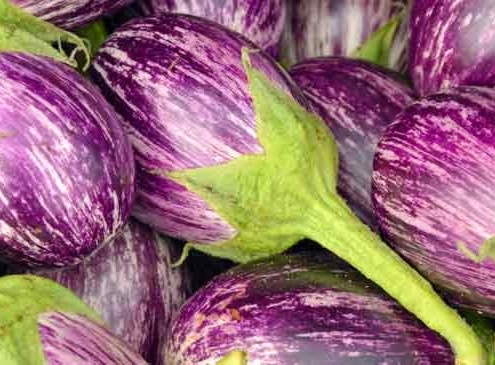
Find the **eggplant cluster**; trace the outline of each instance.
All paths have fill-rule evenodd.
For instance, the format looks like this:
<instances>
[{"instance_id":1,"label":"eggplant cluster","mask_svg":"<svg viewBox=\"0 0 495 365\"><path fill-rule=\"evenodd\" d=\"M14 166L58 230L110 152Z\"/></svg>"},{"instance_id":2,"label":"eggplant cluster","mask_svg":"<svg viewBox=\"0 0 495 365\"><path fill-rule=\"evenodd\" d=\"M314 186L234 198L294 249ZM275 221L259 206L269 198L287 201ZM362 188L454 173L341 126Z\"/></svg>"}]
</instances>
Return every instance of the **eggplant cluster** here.
<instances>
[{"instance_id":1,"label":"eggplant cluster","mask_svg":"<svg viewBox=\"0 0 495 365\"><path fill-rule=\"evenodd\" d=\"M0 0L0 364L14 365L489 365L495 362L495 336L491 318L495 316L495 114L494 67L495 1L387 0L86 0Z\"/></svg>"}]
</instances>

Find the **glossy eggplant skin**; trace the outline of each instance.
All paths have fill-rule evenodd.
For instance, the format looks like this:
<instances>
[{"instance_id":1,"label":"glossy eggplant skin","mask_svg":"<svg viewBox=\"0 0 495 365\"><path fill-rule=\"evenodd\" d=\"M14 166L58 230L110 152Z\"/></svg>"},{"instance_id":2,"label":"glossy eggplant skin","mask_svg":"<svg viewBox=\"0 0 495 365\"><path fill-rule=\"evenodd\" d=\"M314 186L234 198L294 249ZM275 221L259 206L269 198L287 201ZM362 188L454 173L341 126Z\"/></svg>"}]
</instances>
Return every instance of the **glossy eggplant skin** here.
<instances>
[{"instance_id":1,"label":"glossy eggplant skin","mask_svg":"<svg viewBox=\"0 0 495 365\"><path fill-rule=\"evenodd\" d=\"M323 255L296 254L280 256L237 267L217 277L188 301L173 323L166 354L167 364L174 365L199 364L212 365L232 349L241 349L247 352L249 359L253 364L273 365L364 365L388 364L393 365L454 365L453 356L447 343L405 311L397 304L359 274L340 262Z\"/></svg>"},{"instance_id":2,"label":"glossy eggplant skin","mask_svg":"<svg viewBox=\"0 0 495 365\"><path fill-rule=\"evenodd\" d=\"M448 291L458 304L495 316L495 263L493 259L493 238L495 234L495 192L493 188L495 157L495 92L491 88L462 86L424 98L407 107L386 130L378 145L374 160L372 194L375 211L381 232L393 248L402 255L440 289Z\"/></svg>"},{"instance_id":3,"label":"glossy eggplant skin","mask_svg":"<svg viewBox=\"0 0 495 365\"><path fill-rule=\"evenodd\" d=\"M367 62L343 57L320 57L304 61L291 67L290 74L301 89L312 106L330 128L338 144L340 153L338 190L356 214L374 230L378 230L371 200L371 182L373 159L378 141L387 127L406 106L413 102L413 90L400 78L399 74Z\"/></svg>"},{"instance_id":4,"label":"glossy eggplant skin","mask_svg":"<svg viewBox=\"0 0 495 365\"><path fill-rule=\"evenodd\" d=\"M133 0L93 0L81 1L59 0L10 0L14 4L28 12L42 19L67 29L73 29L91 22L105 15L109 15L131 3Z\"/></svg>"},{"instance_id":5,"label":"glossy eggplant skin","mask_svg":"<svg viewBox=\"0 0 495 365\"><path fill-rule=\"evenodd\" d=\"M286 14L287 0L224 0L220 1L216 0L143 0L137 4L140 4L144 14L149 15L158 15L166 13L175 13L188 14L211 20L239 33L243 35L271 54L276 55L283 31L286 20Z\"/></svg>"},{"instance_id":6,"label":"glossy eggplant skin","mask_svg":"<svg viewBox=\"0 0 495 365\"><path fill-rule=\"evenodd\" d=\"M101 249L91 258L73 268L56 271L38 271L33 273L52 279L68 288L99 313L110 329L152 364L157 364L165 339L165 335L172 317L190 294L191 290L190 273L187 265L177 268L172 268L172 264L180 255L176 242L161 236L148 227L132 219L120 235L112 242Z\"/></svg>"},{"instance_id":7,"label":"glossy eggplant skin","mask_svg":"<svg viewBox=\"0 0 495 365\"><path fill-rule=\"evenodd\" d=\"M411 15L410 30L409 71L418 95L424 96L446 90L456 86L463 85L495 87L495 33L492 28L495 21L495 3L491 0L465 0L455 1L433 0L417 0L413 2Z\"/></svg>"}]
</instances>

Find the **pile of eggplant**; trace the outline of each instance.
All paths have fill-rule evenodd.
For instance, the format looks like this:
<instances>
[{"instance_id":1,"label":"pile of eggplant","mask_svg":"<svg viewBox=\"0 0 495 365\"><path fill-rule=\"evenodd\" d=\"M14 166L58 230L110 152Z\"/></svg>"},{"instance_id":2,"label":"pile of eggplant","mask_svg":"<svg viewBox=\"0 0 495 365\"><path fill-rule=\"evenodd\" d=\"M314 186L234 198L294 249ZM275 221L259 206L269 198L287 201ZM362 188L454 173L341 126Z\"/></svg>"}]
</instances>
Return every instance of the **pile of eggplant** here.
<instances>
[{"instance_id":1,"label":"pile of eggplant","mask_svg":"<svg viewBox=\"0 0 495 365\"><path fill-rule=\"evenodd\" d=\"M0 365L495 365L495 102L495 0L86 0L0 0Z\"/></svg>"}]
</instances>

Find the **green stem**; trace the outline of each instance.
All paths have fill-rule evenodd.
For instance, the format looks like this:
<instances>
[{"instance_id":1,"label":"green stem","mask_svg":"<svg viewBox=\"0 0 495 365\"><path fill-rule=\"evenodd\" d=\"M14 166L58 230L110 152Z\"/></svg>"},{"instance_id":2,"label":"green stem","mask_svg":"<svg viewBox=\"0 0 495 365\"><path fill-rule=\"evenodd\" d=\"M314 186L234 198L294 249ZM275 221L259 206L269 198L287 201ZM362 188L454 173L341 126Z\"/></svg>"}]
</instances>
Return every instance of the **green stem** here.
<instances>
[{"instance_id":1,"label":"green stem","mask_svg":"<svg viewBox=\"0 0 495 365\"><path fill-rule=\"evenodd\" d=\"M247 356L245 352L239 350L236 350L232 351L223 358L218 362L217 361L217 365L247 365Z\"/></svg>"},{"instance_id":2,"label":"green stem","mask_svg":"<svg viewBox=\"0 0 495 365\"><path fill-rule=\"evenodd\" d=\"M306 232L308 236L353 266L369 279L379 285L392 297L422 321L430 328L436 331L449 342L456 356L456 365L479 365L486 364L486 355L479 339L469 325L460 317L458 313L447 305L428 282L353 214L341 197L334 193L332 197L320 200L312 206L312 213L308 209Z\"/></svg>"}]
</instances>

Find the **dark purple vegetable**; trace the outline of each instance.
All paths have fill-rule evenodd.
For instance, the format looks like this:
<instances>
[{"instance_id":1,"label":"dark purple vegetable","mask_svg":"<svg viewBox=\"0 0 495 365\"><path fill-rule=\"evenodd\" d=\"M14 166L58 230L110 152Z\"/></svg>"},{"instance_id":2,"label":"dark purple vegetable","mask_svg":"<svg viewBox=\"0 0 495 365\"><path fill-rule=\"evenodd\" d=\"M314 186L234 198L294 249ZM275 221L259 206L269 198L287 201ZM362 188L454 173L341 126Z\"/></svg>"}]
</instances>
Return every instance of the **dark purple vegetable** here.
<instances>
[{"instance_id":1,"label":"dark purple vegetable","mask_svg":"<svg viewBox=\"0 0 495 365\"><path fill-rule=\"evenodd\" d=\"M493 27L495 20L495 9L493 0L465 0L455 1L433 0L413 0L410 30L411 35L409 57L409 71L417 91L421 96L459 85L495 86L495 41Z\"/></svg>"},{"instance_id":2,"label":"dark purple vegetable","mask_svg":"<svg viewBox=\"0 0 495 365\"><path fill-rule=\"evenodd\" d=\"M134 165L131 147L122 129L121 120L95 87L74 71L61 64L46 58L24 54L0 53L0 192L0 252L3 259L12 263L36 267L60 267L75 264L113 238L121 229L129 215L134 193Z\"/></svg>"},{"instance_id":3,"label":"dark purple vegetable","mask_svg":"<svg viewBox=\"0 0 495 365\"><path fill-rule=\"evenodd\" d=\"M39 336L45 359L45 365L94 364L117 365L145 365L149 364L136 353L129 349L127 345L105 328L79 315L56 312L46 312L39 316L38 321Z\"/></svg>"},{"instance_id":4,"label":"dark purple vegetable","mask_svg":"<svg viewBox=\"0 0 495 365\"><path fill-rule=\"evenodd\" d=\"M106 95L124 117L128 134L134 146L137 165L137 198L134 214L137 218L171 236L199 242L211 243L228 239L236 234L235 230L198 196L159 172L164 171L198 167L226 162L245 153L258 153L262 150L251 130L255 126L254 114L241 61L241 47L256 47L224 28L197 18L181 15L165 15L160 17L149 17L132 21L110 36L95 60L93 76ZM260 53L254 55L253 62L282 87L289 89L291 85L271 59ZM193 138L201 136L201 143L184 144L182 139ZM188 123L174 123L177 119ZM158 94L161 101L156 105ZM169 40L159 35L168 35ZM205 83L211 88L205 90ZM211 121L221 120L222 124Z\"/></svg>"},{"instance_id":5,"label":"dark purple vegetable","mask_svg":"<svg viewBox=\"0 0 495 365\"><path fill-rule=\"evenodd\" d=\"M379 285L422 320L445 337L453 347L459 364L480 365L485 363L484 349L473 331L454 310L448 307L426 280L410 267L374 233L358 219L337 192L338 156L336 142L324 122L298 102L306 103L296 86L270 58L238 34L207 20L184 15L167 15L132 21L113 34L99 51L94 64L94 78L124 118L127 130L135 149L138 167L138 197L135 215L167 234L189 240L183 258L191 248L238 262L246 262L283 252L305 237L310 238L350 263Z\"/></svg>"},{"instance_id":6,"label":"dark purple vegetable","mask_svg":"<svg viewBox=\"0 0 495 365\"><path fill-rule=\"evenodd\" d=\"M376 230L376 224L371 201L371 185L372 163L376 145L384 130L405 107L412 102L412 91L400 80L396 74L367 62L335 57L310 59L292 67L290 73L294 80L301 88L315 110L329 126L338 143L340 155L339 184L339 191L360 218Z\"/></svg>"},{"instance_id":7,"label":"dark purple vegetable","mask_svg":"<svg viewBox=\"0 0 495 365\"><path fill-rule=\"evenodd\" d=\"M488 314L495 315L495 268L493 239L495 235L495 192L493 183L495 175L495 93L492 89L477 87L460 87L448 92L432 95L411 105L388 128L378 146L374 162L373 183L373 200L379 224L388 241L434 283L454 294L457 301L468 307L480 310Z\"/></svg>"},{"instance_id":8,"label":"dark purple vegetable","mask_svg":"<svg viewBox=\"0 0 495 365\"><path fill-rule=\"evenodd\" d=\"M89 0L85 1L55 0L7 0L28 12L42 19L50 22L64 28L68 28L72 29L86 24L105 15L111 14L117 10L132 2L132 0Z\"/></svg>"},{"instance_id":9,"label":"dark purple vegetable","mask_svg":"<svg viewBox=\"0 0 495 365\"><path fill-rule=\"evenodd\" d=\"M276 54L277 49L282 36L286 17L286 0L225 0L221 1L215 0L142 0L141 3L145 14L150 15L157 15L169 12L195 15L204 18L210 19L242 34L262 48L266 50L272 54Z\"/></svg>"},{"instance_id":10,"label":"dark purple vegetable","mask_svg":"<svg viewBox=\"0 0 495 365\"><path fill-rule=\"evenodd\" d=\"M122 234L111 243L105 246L92 257L76 267L55 272L36 271L36 274L50 278L70 289L87 304L98 312L110 329L152 364L157 364L161 353L165 334L172 316L190 293L189 273L186 267L172 269L172 263L178 256L178 249L171 240L161 237L146 226L131 220L126 226Z\"/></svg>"},{"instance_id":11,"label":"dark purple vegetable","mask_svg":"<svg viewBox=\"0 0 495 365\"><path fill-rule=\"evenodd\" d=\"M173 324L166 355L167 364L174 365L196 364L213 365L224 355L234 349L241 349L247 352L249 364L278 365L376 365L380 364L395 365L454 365L454 359L447 343L417 320L358 273L328 259L328 256L287 255L260 262L239 266L219 276L192 297L183 308Z\"/></svg>"},{"instance_id":12,"label":"dark purple vegetable","mask_svg":"<svg viewBox=\"0 0 495 365\"><path fill-rule=\"evenodd\" d=\"M0 278L0 305L2 312L0 319L1 334L0 339L0 364L70 365L142 365L147 364L138 354L128 348L125 343L107 330L98 315L69 290L51 280L31 275L11 275Z\"/></svg>"},{"instance_id":13,"label":"dark purple vegetable","mask_svg":"<svg viewBox=\"0 0 495 365\"><path fill-rule=\"evenodd\" d=\"M288 0L288 17L285 31L283 37L281 54L285 62L291 65L309 58L325 56L350 56L376 31L387 23L392 18L405 8L403 1L387 0ZM397 68L401 67L407 36L407 32L400 31L390 54L390 67Z\"/></svg>"}]
</instances>

